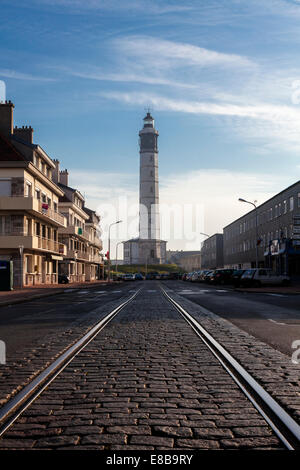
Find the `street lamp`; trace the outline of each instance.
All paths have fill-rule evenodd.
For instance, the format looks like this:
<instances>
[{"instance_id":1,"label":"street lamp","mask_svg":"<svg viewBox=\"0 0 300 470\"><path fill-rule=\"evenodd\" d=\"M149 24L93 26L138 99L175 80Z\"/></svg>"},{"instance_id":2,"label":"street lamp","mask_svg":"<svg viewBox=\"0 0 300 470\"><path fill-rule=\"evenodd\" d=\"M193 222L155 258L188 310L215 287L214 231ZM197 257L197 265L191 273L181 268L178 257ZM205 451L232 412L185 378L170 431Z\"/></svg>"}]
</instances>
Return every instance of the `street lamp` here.
<instances>
[{"instance_id":1,"label":"street lamp","mask_svg":"<svg viewBox=\"0 0 300 470\"><path fill-rule=\"evenodd\" d=\"M118 224L122 222L122 220L121 220L114 222L109 225L108 242L108 255L109 253L108 262L108 282L110 282L110 270L111 266L110 253L110 230L112 226Z\"/></svg>"},{"instance_id":2,"label":"street lamp","mask_svg":"<svg viewBox=\"0 0 300 470\"><path fill-rule=\"evenodd\" d=\"M21 273L20 271L21 277L21 288L25 287L24 286L24 265L23 267L24 261L23 254L24 250L24 246L23 245L19 245L20 258L21 266Z\"/></svg>"},{"instance_id":3,"label":"street lamp","mask_svg":"<svg viewBox=\"0 0 300 470\"><path fill-rule=\"evenodd\" d=\"M205 237L210 238L210 235L206 234L207 233L200 232L200 235L204 235ZM200 253L202 251L202 247L200 243Z\"/></svg>"},{"instance_id":4,"label":"street lamp","mask_svg":"<svg viewBox=\"0 0 300 470\"><path fill-rule=\"evenodd\" d=\"M255 203L256 201L254 202L248 201L242 198L237 199L241 202L247 203L253 205L255 209L255 216L256 224L255 222L256 234L256 268L258 268L258 220L257 207Z\"/></svg>"},{"instance_id":5,"label":"street lamp","mask_svg":"<svg viewBox=\"0 0 300 470\"><path fill-rule=\"evenodd\" d=\"M121 241L119 242L117 242L116 247L116 262L115 269L117 273L118 265L118 246L124 242Z\"/></svg>"}]
</instances>

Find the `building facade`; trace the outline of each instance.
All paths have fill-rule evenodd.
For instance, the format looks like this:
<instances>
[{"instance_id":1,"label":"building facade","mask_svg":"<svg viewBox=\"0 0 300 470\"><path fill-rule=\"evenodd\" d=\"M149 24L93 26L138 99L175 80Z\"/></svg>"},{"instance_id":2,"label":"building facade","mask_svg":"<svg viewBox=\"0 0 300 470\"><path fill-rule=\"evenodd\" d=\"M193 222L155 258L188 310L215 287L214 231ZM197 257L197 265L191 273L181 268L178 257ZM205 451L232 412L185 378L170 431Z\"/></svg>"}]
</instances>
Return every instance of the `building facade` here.
<instances>
[{"instance_id":1,"label":"building facade","mask_svg":"<svg viewBox=\"0 0 300 470\"><path fill-rule=\"evenodd\" d=\"M201 264L201 253L198 251L177 251L167 250L167 254L166 257L167 263L175 264L182 270L189 272L200 270Z\"/></svg>"},{"instance_id":2,"label":"building facade","mask_svg":"<svg viewBox=\"0 0 300 470\"><path fill-rule=\"evenodd\" d=\"M65 228L67 224L66 218L58 210L59 198L63 196L63 192L52 179L52 172L55 166L52 160L40 146L33 144L33 129L29 127L16 128L13 124L13 115L14 105L10 102L0 103L0 260L13 260L13 273L14 287L20 287L32 285L58 283L58 261L62 260L66 252L64 245L59 242L58 235L59 228Z\"/></svg>"},{"instance_id":3,"label":"building facade","mask_svg":"<svg viewBox=\"0 0 300 470\"><path fill-rule=\"evenodd\" d=\"M291 275L300 275L300 181L298 181L248 213L230 224L224 228L224 263L225 267L247 268L255 267L256 259L256 248L258 255L258 262L260 267L271 267L274 271ZM256 219L257 221L257 237L256 234Z\"/></svg>"},{"instance_id":4,"label":"building facade","mask_svg":"<svg viewBox=\"0 0 300 470\"><path fill-rule=\"evenodd\" d=\"M59 161L51 159L39 145L33 143L33 129L29 127L14 127L13 118L14 105L9 101L0 104L0 261L13 261L13 288L43 284L54 284L58 282L58 274L63 273L70 275L70 281L92 281L103 277L104 262L101 254L102 246L99 227L100 217L96 212L84 207L84 199L80 192L68 186L68 170L59 171Z\"/></svg>"},{"instance_id":5,"label":"building facade","mask_svg":"<svg viewBox=\"0 0 300 470\"><path fill-rule=\"evenodd\" d=\"M59 261L59 273L67 275L71 282L76 282L93 281L103 276L104 265L103 258L100 252L102 249L102 243L99 226L100 218L96 212L85 207L85 200L80 191L69 186L67 170L60 171L58 160L54 160L55 168L54 175L54 179L64 194L59 198L59 210L63 214L67 221L67 226L60 228L58 234L60 243L66 245L66 254L63 259Z\"/></svg>"},{"instance_id":6,"label":"building facade","mask_svg":"<svg viewBox=\"0 0 300 470\"><path fill-rule=\"evenodd\" d=\"M144 124L143 129L139 132L140 158L140 176L139 201L140 205L139 220L139 238L129 240L123 243L125 264L164 264L166 261L166 241L160 240L159 198L158 156L158 132L154 126L154 120L149 111L144 119Z\"/></svg>"},{"instance_id":7,"label":"building facade","mask_svg":"<svg viewBox=\"0 0 300 470\"><path fill-rule=\"evenodd\" d=\"M213 269L222 268L224 264L223 249L223 234L217 233L207 238L202 244L201 253L201 269Z\"/></svg>"}]
</instances>

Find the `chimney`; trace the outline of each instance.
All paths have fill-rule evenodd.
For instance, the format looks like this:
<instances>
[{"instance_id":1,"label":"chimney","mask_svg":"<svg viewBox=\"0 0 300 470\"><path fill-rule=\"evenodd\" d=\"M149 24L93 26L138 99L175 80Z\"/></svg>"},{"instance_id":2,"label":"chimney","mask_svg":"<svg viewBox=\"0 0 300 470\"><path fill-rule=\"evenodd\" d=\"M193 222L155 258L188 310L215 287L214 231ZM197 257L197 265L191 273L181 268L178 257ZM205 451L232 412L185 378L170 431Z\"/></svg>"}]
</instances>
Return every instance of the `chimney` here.
<instances>
[{"instance_id":1,"label":"chimney","mask_svg":"<svg viewBox=\"0 0 300 470\"><path fill-rule=\"evenodd\" d=\"M64 170L59 172L59 176L60 182L66 186L68 186L68 174L69 176L67 169Z\"/></svg>"},{"instance_id":2,"label":"chimney","mask_svg":"<svg viewBox=\"0 0 300 470\"><path fill-rule=\"evenodd\" d=\"M10 101L0 102L0 132L4 134L5 136L10 138L13 132L13 114L14 104L9 100Z\"/></svg>"},{"instance_id":3,"label":"chimney","mask_svg":"<svg viewBox=\"0 0 300 470\"><path fill-rule=\"evenodd\" d=\"M19 128L16 126L15 125L13 132L14 136L24 141L24 142L32 144L33 142L33 133L34 131L32 127L31 126L27 127L28 126L23 126L20 128Z\"/></svg>"},{"instance_id":4,"label":"chimney","mask_svg":"<svg viewBox=\"0 0 300 470\"><path fill-rule=\"evenodd\" d=\"M60 164L59 160L55 159L53 159L53 163L55 164L55 169L53 169L52 176L53 181L57 184L58 183L60 182L60 172L59 170Z\"/></svg>"}]
</instances>

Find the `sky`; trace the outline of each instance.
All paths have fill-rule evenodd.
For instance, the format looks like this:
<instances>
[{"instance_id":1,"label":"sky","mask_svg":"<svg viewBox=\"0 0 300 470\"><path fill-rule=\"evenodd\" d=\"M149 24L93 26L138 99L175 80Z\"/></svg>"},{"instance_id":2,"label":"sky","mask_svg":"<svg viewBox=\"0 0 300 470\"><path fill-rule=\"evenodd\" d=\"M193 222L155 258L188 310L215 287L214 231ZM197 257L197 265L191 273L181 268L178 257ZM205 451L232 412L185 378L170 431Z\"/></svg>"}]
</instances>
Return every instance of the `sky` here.
<instances>
[{"instance_id":1,"label":"sky","mask_svg":"<svg viewBox=\"0 0 300 470\"><path fill-rule=\"evenodd\" d=\"M150 106L159 135L159 162L162 239L168 239L168 249L198 250L205 236L222 231L223 227L252 208L248 205L237 201L239 197L261 203L300 179L300 64L299 57L300 35L300 0L172 0L1 0L0 33L0 98L12 100L15 105L14 115L15 125L33 125L34 141L42 146L51 158L59 158L62 168L68 168L70 185L79 189L86 197L87 205L101 214L104 245L106 250L109 223L119 218L124 221L111 231L114 251L116 242L138 235L137 213L139 168L138 132L142 127L146 108Z\"/></svg>"}]
</instances>

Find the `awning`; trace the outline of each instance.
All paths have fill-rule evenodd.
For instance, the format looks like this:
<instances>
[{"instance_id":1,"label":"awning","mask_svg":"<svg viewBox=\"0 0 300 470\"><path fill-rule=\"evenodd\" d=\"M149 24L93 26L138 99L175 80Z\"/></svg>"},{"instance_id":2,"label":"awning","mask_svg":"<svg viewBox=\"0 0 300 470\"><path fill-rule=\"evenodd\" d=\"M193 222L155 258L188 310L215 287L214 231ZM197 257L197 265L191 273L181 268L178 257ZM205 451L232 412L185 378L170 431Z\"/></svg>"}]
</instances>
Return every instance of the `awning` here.
<instances>
[{"instance_id":1,"label":"awning","mask_svg":"<svg viewBox=\"0 0 300 470\"><path fill-rule=\"evenodd\" d=\"M52 255L51 254L51 259L54 260L63 260L63 257L62 256Z\"/></svg>"}]
</instances>

